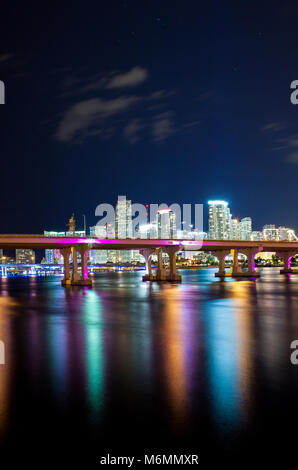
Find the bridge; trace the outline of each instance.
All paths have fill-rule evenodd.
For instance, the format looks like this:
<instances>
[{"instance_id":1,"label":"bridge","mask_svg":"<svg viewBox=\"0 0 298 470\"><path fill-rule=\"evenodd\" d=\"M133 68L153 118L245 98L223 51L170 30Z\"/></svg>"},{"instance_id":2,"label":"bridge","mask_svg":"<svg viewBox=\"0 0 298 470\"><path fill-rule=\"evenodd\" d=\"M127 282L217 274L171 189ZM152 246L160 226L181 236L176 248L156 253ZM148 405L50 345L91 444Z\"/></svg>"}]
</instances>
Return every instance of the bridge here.
<instances>
[{"instance_id":1,"label":"bridge","mask_svg":"<svg viewBox=\"0 0 298 470\"><path fill-rule=\"evenodd\" d=\"M232 277L257 277L261 274L255 270L254 257L261 251L274 253L285 262L281 273L289 273L293 272L290 265L292 257L298 254L298 242L278 241L217 240L140 239L106 239L87 237L52 237L41 235L25 235L0 235L0 249L59 249L64 259L64 278L61 285L91 285L92 281L89 277L87 263L89 250L138 250L145 259L147 272L142 280L155 281L181 281L181 277L176 270L176 253L183 250L204 251L210 252L219 260L219 268L215 276L223 278L227 275L225 268L225 257L233 253L233 262L231 273ZM238 254L246 255L247 261L247 268L243 271L238 264ZM153 254L157 255L157 267L154 273L151 265L151 259ZM163 252L169 256L169 270L164 266L162 258ZM81 257L81 273L79 272L77 258L78 252ZM70 257L72 253L72 269L70 269Z\"/></svg>"}]
</instances>

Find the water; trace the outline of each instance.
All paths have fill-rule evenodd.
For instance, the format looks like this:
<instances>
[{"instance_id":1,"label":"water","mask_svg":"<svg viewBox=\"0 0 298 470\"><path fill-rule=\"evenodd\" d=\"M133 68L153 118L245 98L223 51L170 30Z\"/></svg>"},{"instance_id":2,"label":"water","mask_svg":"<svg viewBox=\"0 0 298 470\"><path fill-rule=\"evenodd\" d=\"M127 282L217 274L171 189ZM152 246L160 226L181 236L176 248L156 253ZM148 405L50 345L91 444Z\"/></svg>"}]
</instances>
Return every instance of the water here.
<instances>
[{"instance_id":1,"label":"water","mask_svg":"<svg viewBox=\"0 0 298 470\"><path fill-rule=\"evenodd\" d=\"M298 275L281 276L278 269L268 267L257 281L227 279L223 282L214 278L214 269L182 270L183 284L157 283L141 283L141 272L101 273L95 280L94 288L61 288L60 277L0 279L0 340L5 342L6 364L0 366L0 440L2 461L41 464L47 461L72 463L82 461L86 468L98 468L98 458L104 454L141 456L145 454L198 454L202 468L211 468L212 462L240 465L281 456L284 461L295 462L296 426L295 418L298 410L298 367L290 363L290 343L298 337Z\"/></svg>"}]
</instances>

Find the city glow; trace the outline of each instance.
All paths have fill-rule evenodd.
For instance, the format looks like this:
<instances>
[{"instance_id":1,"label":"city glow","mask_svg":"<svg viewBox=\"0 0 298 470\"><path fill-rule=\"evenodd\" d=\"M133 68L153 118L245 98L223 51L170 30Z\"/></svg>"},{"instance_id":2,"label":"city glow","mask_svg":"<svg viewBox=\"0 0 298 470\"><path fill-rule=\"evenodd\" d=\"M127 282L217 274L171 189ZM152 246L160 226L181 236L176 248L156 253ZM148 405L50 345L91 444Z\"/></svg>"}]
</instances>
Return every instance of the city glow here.
<instances>
[{"instance_id":1,"label":"city glow","mask_svg":"<svg viewBox=\"0 0 298 470\"><path fill-rule=\"evenodd\" d=\"M208 205L221 205L228 206L228 202L219 200L214 200L216 201L208 201Z\"/></svg>"}]
</instances>

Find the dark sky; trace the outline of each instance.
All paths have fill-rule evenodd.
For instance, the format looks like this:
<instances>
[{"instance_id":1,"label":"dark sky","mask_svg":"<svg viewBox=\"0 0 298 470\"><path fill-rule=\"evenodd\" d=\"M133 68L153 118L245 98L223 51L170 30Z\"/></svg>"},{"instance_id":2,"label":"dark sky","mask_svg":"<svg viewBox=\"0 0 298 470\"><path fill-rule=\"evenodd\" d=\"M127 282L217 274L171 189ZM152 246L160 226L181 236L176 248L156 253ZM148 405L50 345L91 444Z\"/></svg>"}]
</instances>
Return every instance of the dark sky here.
<instances>
[{"instance_id":1,"label":"dark sky","mask_svg":"<svg viewBox=\"0 0 298 470\"><path fill-rule=\"evenodd\" d=\"M298 4L294 1L231 2L219 1L110 1L87 2L8 2L1 6L0 27L0 78L6 85L6 104L0 106L1 199L1 233L41 233L44 229L63 230L73 210L79 222L83 223L82 214L86 213L88 226L96 222L95 207L102 202L114 203L119 194L140 203L205 203L210 199L227 199L234 217L252 216L255 231L267 222L298 228L297 197L298 163L298 107L290 103L290 83L298 77Z\"/></svg>"}]
</instances>

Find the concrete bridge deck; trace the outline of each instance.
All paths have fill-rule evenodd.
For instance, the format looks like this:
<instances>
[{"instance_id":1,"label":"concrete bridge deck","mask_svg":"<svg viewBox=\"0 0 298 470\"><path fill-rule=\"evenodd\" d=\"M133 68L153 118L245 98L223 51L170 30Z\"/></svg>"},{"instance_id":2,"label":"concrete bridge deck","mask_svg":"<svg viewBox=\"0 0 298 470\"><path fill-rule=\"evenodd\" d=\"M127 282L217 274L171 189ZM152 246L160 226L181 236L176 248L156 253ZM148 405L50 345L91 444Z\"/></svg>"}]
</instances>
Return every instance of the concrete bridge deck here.
<instances>
[{"instance_id":1,"label":"concrete bridge deck","mask_svg":"<svg viewBox=\"0 0 298 470\"><path fill-rule=\"evenodd\" d=\"M203 240L163 239L106 239L90 237L51 237L43 235L33 234L11 234L13 235L0 234L0 249L17 249L21 248L36 249L62 249L68 247L84 247L90 249L116 250L153 248L175 246L179 246L179 250L209 251L213 251L226 249L231 250L237 249L241 253L241 249L258 248L265 252L290 251L297 250L298 255L298 241L294 242L282 241L258 241L236 240Z\"/></svg>"},{"instance_id":2,"label":"concrete bridge deck","mask_svg":"<svg viewBox=\"0 0 298 470\"><path fill-rule=\"evenodd\" d=\"M233 265L230 275L237 277L257 277L261 274L255 270L254 258L259 251L272 252L284 260L284 268L281 273L293 273L290 263L292 257L298 254L298 241L293 242L283 241L257 241L235 240L208 240L144 239L106 239L90 237L51 237L43 235L17 234L8 235L2 234L0 238L0 249L59 249L64 259L64 275L63 285L91 285L92 281L88 278L88 268L87 263L89 250L138 250L145 258L147 273L142 279L152 281L181 281L181 276L176 273L176 253L181 250L204 251L210 251L219 261L219 270L215 275L222 278L226 276L225 265L225 259L231 252L233 255ZM244 254L247 258L247 267L245 271L238 264L238 253ZM151 269L151 258L153 254L157 255L157 268L155 272ZM169 270L164 266L162 254L167 253L169 257ZM81 274L79 273L77 261L77 252L81 257ZM72 254L72 271L70 267L70 254Z\"/></svg>"}]
</instances>

